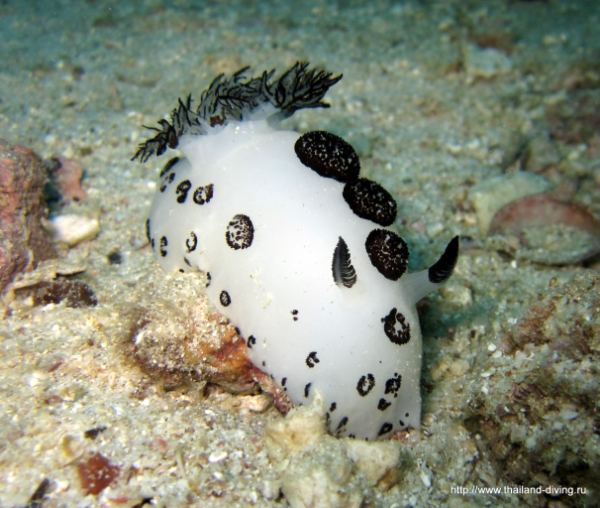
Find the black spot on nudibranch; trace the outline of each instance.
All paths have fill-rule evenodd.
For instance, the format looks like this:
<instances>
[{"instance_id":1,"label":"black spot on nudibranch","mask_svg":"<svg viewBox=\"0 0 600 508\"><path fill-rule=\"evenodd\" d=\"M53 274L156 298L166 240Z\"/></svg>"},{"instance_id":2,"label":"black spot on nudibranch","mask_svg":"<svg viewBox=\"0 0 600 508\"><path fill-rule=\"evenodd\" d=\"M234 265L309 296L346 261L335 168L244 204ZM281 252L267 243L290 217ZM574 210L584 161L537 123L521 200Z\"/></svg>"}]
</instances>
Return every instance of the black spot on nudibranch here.
<instances>
[{"instance_id":1,"label":"black spot on nudibranch","mask_svg":"<svg viewBox=\"0 0 600 508\"><path fill-rule=\"evenodd\" d=\"M389 192L377 183L363 178L345 184L343 191L343 196L345 200L355 214L364 219L370 220L382 226L389 226L394 223L397 215L397 206L396 202Z\"/></svg>"},{"instance_id":2,"label":"black spot on nudibranch","mask_svg":"<svg viewBox=\"0 0 600 508\"><path fill-rule=\"evenodd\" d=\"M397 397L397 393L401 386L401 376L395 373L393 377L387 380L385 386L385 394L393 394L394 397Z\"/></svg>"},{"instance_id":3,"label":"black spot on nudibranch","mask_svg":"<svg viewBox=\"0 0 600 508\"><path fill-rule=\"evenodd\" d=\"M318 352L314 351L310 353L309 354L306 359L306 365L310 368L314 368L316 363L320 363L320 361L317 357L317 353Z\"/></svg>"},{"instance_id":4,"label":"black spot on nudibranch","mask_svg":"<svg viewBox=\"0 0 600 508\"><path fill-rule=\"evenodd\" d=\"M337 404L336 402L332 402L330 406L330 407L329 411L332 412L336 410L337 408Z\"/></svg>"},{"instance_id":5,"label":"black spot on nudibranch","mask_svg":"<svg viewBox=\"0 0 600 508\"><path fill-rule=\"evenodd\" d=\"M219 299L221 304L225 307L229 306L231 304L231 300L230 296L227 291L222 291L220 294Z\"/></svg>"},{"instance_id":6,"label":"black spot on nudibranch","mask_svg":"<svg viewBox=\"0 0 600 508\"><path fill-rule=\"evenodd\" d=\"M358 179L360 168L359 158L352 146L336 135L323 131L312 131L301 136L296 142L294 148L297 156L301 163L315 171L321 176L334 179L343 183Z\"/></svg>"},{"instance_id":7,"label":"black spot on nudibranch","mask_svg":"<svg viewBox=\"0 0 600 508\"><path fill-rule=\"evenodd\" d=\"M247 346L248 348L252 348L252 346L256 344L256 338L252 335L250 335L247 340Z\"/></svg>"},{"instance_id":8,"label":"black spot on nudibranch","mask_svg":"<svg viewBox=\"0 0 600 508\"><path fill-rule=\"evenodd\" d=\"M346 416L344 416L340 421L336 429L336 433L337 433L343 430L343 426L344 428L347 424L349 420L350 419Z\"/></svg>"},{"instance_id":9,"label":"black spot on nudibranch","mask_svg":"<svg viewBox=\"0 0 600 508\"><path fill-rule=\"evenodd\" d=\"M193 202L199 205L203 205L209 202L212 198L214 194L214 184L210 184L206 186L200 186L196 188L193 195Z\"/></svg>"},{"instance_id":10,"label":"black spot on nudibranch","mask_svg":"<svg viewBox=\"0 0 600 508\"><path fill-rule=\"evenodd\" d=\"M381 411L385 411L390 405L391 407L391 402L390 402L383 398L380 398L377 408Z\"/></svg>"},{"instance_id":11,"label":"black spot on nudibranch","mask_svg":"<svg viewBox=\"0 0 600 508\"><path fill-rule=\"evenodd\" d=\"M356 271L351 263L350 253L347 244L340 236L334 251L332 265L333 278L335 283L339 286L341 284L347 288L351 288L356 283L357 279Z\"/></svg>"},{"instance_id":12,"label":"black spot on nudibranch","mask_svg":"<svg viewBox=\"0 0 600 508\"><path fill-rule=\"evenodd\" d=\"M387 422L385 422L382 426L378 434L378 436L381 436L392 431L393 427L393 426L391 423Z\"/></svg>"},{"instance_id":13,"label":"black spot on nudibranch","mask_svg":"<svg viewBox=\"0 0 600 508\"><path fill-rule=\"evenodd\" d=\"M281 386L284 387L285 387L287 381L287 377L283 377L281 381Z\"/></svg>"},{"instance_id":14,"label":"black spot on nudibranch","mask_svg":"<svg viewBox=\"0 0 600 508\"><path fill-rule=\"evenodd\" d=\"M147 219L146 222L146 235L149 242L152 242L151 236L150 223L150 219Z\"/></svg>"},{"instance_id":15,"label":"black spot on nudibranch","mask_svg":"<svg viewBox=\"0 0 600 508\"><path fill-rule=\"evenodd\" d=\"M188 180L184 180L178 184L177 189L176 187L176 192L178 195L176 199L177 202L181 204L185 203L189 191L191 187L191 182Z\"/></svg>"},{"instance_id":16,"label":"black spot on nudibranch","mask_svg":"<svg viewBox=\"0 0 600 508\"><path fill-rule=\"evenodd\" d=\"M359 380L357 384L357 390L359 394L364 397L374 388L375 384L375 377L370 373L365 376L362 376Z\"/></svg>"},{"instance_id":17,"label":"black spot on nudibranch","mask_svg":"<svg viewBox=\"0 0 600 508\"><path fill-rule=\"evenodd\" d=\"M308 398L311 385L313 384L311 383L307 383L304 388L304 394L305 398Z\"/></svg>"},{"instance_id":18,"label":"black spot on nudibranch","mask_svg":"<svg viewBox=\"0 0 600 508\"><path fill-rule=\"evenodd\" d=\"M168 243L166 236L162 236L160 240L160 249L159 249L161 257L166 257L168 253L165 247L167 247Z\"/></svg>"},{"instance_id":19,"label":"black spot on nudibranch","mask_svg":"<svg viewBox=\"0 0 600 508\"><path fill-rule=\"evenodd\" d=\"M392 342L398 345L402 345L408 343L411 337L410 330L410 326L405 317L402 313L398 312L396 308L393 308L388 315L381 319L384 324L384 331L386 335L390 340Z\"/></svg>"},{"instance_id":20,"label":"black spot on nudibranch","mask_svg":"<svg viewBox=\"0 0 600 508\"><path fill-rule=\"evenodd\" d=\"M234 250L245 249L251 246L254 236L254 227L252 221L248 216L241 214L236 214L227 226L226 237L227 244Z\"/></svg>"},{"instance_id":21,"label":"black spot on nudibranch","mask_svg":"<svg viewBox=\"0 0 600 508\"><path fill-rule=\"evenodd\" d=\"M168 185L173 182L176 176L176 172L171 172L165 176L161 185L160 190L161 193L165 191Z\"/></svg>"},{"instance_id":22,"label":"black spot on nudibranch","mask_svg":"<svg viewBox=\"0 0 600 508\"><path fill-rule=\"evenodd\" d=\"M394 232L382 229L375 229L368 234L365 245L367 253L372 264L383 276L390 280L397 281L405 272L407 268L409 256L408 248L403 239Z\"/></svg>"},{"instance_id":23,"label":"black spot on nudibranch","mask_svg":"<svg viewBox=\"0 0 600 508\"><path fill-rule=\"evenodd\" d=\"M191 231L189 236L186 240L185 244L186 244L187 253L190 253L194 251L197 247L198 240L197 239L197 235L192 231Z\"/></svg>"},{"instance_id":24,"label":"black spot on nudibranch","mask_svg":"<svg viewBox=\"0 0 600 508\"><path fill-rule=\"evenodd\" d=\"M161 171L159 177L163 177L180 159L179 157L174 157L169 160L165 165Z\"/></svg>"},{"instance_id":25,"label":"black spot on nudibranch","mask_svg":"<svg viewBox=\"0 0 600 508\"><path fill-rule=\"evenodd\" d=\"M428 269L428 278L431 283L441 283L446 281L451 276L457 262L459 250L459 237L455 236L448 244L444 252L438 261Z\"/></svg>"},{"instance_id":26,"label":"black spot on nudibranch","mask_svg":"<svg viewBox=\"0 0 600 508\"><path fill-rule=\"evenodd\" d=\"M291 313L293 317L293 321L298 321L298 310L295 309L291 311Z\"/></svg>"}]
</instances>

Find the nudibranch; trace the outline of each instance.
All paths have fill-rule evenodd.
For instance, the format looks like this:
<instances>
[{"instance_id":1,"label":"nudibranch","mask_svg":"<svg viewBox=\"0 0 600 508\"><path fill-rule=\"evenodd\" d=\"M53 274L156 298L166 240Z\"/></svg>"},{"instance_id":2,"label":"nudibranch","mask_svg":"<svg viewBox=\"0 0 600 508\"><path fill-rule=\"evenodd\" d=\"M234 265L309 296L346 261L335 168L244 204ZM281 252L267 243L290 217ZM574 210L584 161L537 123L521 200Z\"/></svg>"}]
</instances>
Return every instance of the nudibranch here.
<instances>
[{"instance_id":1,"label":"nudibranch","mask_svg":"<svg viewBox=\"0 0 600 508\"><path fill-rule=\"evenodd\" d=\"M198 106L193 109L191 97L179 102L169 121L160 119L155 136L141 144L134 158L144 162L154 155L160 156L169 148L178 148L184 156L170 159L160 173L160 184L145 228L159 264L166 270L203 271L208 276L207 297L239 329L253 363L271 376L296 404L308 404L318 389L325 400L330 431L335 435L373 440L392 436L395 431L420 427L421 400L420 385L422 346L416 303L451 277L459 253L458 236L451 240L437 262L425 271L407 274L408 246L392 227L397 217L397 203L381 185L360 176L360 163L356 151L342 138L324 131L298 132L277 129L278 120L291 116L298 109L330 106L322 101L325 93L342 78L299 62L275 79L273 70L256 77L246 77L247 67L230 76L219 75L202 94Z\"/></svg>"}]
</instances>

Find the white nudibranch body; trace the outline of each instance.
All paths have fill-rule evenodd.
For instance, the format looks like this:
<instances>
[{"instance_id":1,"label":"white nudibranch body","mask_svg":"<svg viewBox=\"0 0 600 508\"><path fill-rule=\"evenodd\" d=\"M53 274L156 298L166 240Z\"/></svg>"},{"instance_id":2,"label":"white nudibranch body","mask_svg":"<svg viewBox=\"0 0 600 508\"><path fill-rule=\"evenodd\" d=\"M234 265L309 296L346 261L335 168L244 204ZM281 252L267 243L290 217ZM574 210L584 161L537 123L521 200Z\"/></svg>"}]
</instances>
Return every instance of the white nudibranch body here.
<instances>
[{"instance_id":1,"label":"white nudibranch body","mask_svg":"<svg viewBox=\"0 0 600 508\"><path fill-rule=\"evenodd\" d=\"M318 389L325 399L332 434L372 440L390 436L397 430L420 427L421 400L419 387L422 352L420 329L415 304L450 277L458 256L458 238L453 239L438 262L423 273L406 274L409 250L392 226L396 218L396 203L389 193L376 183L359 177L359 159L351 146L337 136L320 131L303 134L273 129L273 116L286 117L302 107L325 107L321 100L328 88L341 79L323 71L309 70L306 64L297 64L272 83L272 72L244 81L242 71L225 80L219 76L204 93L197 109L192 111L190 98L174 112L170 123L163 119L158 135L141 145L136 156L143 160L177 146L185 157L173 159L163 169L159 188L147 224L147 232L160 265L166 270L207 272L210 282L205 291L215 307L235 324L246 341L248 354L255 365L270 375L296 404L308 404Z\"/></svg>"}]
</instances>

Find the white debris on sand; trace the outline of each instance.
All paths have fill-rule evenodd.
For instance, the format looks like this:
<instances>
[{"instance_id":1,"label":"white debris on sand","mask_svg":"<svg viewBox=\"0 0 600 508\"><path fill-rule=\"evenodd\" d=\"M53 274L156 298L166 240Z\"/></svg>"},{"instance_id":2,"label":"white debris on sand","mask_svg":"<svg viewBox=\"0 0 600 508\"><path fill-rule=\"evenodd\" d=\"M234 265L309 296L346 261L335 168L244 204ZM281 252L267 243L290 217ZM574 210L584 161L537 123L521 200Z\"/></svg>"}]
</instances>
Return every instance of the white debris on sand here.
<instances>
[{"instance_id":1,"label":"white debris on sand","mask_svg":"<svg viewBox=\"0 0 600 508\"><path fill-rule=\"evenodd\" d=\"M95 238L100 231L100 225L98 219L85 217L73 214L66 214L53 217L49 222L48 228L50 231L53 241L65 243L71 248L81 242Z\"/></svg>"}]
</instances>

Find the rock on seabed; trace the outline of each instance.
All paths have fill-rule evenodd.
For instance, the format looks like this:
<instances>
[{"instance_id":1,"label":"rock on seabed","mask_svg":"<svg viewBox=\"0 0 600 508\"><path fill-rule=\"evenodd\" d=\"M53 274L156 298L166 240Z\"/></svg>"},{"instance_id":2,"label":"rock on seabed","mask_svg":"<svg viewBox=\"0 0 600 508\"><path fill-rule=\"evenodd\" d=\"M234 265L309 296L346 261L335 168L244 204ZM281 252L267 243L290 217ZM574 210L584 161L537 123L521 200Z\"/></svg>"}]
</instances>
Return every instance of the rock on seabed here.
<instances>
[{"instance_id":1,"label":"rock on seabed","mask_svg":"<svg viewBox=\"0 0 600 508\"><path fill-rule=\"evenodd\" d=\"M55 253L50 239L41 226L41 219L46 217L47 209L43 194L47 179L46 170L40 158L32 150L17 145L11 146L0 139L0 292L13 280L16 274L30 270L40 261L54 257Z\"/></svg>"}]
</instances>

